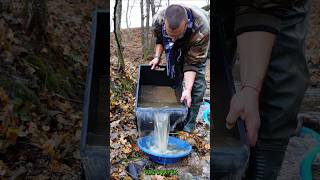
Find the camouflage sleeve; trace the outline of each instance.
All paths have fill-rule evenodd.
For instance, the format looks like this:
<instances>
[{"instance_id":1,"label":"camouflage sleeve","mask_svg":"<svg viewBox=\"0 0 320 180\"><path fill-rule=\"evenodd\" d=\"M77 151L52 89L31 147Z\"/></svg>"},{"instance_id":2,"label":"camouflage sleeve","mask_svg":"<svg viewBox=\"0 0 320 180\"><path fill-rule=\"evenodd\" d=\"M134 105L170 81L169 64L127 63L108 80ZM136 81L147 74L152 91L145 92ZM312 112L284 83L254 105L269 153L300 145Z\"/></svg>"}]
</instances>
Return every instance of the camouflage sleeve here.
<instances>
[{"instance_id":1,"label":"camouflage sleeve","mask_svg":"<svg viewBox=\"0 0 320 180\"><path fill-rule=\"evenodd\" d=\"M198 32L195 36L194 38L197 40L193 41L189 49L185 58L185 62L183 68L183 72L189 71L193 71L198 72L198 67L197 65L206 61L208 53L209 43L209 32L204 33Z\"/></svg>"},{"instance_id":2,"label":"camouflage sleeve","mask_svg":"<svg viewBox=\"0 0 320 180\"><path fill-rule=\"evenodd\" d=\"M235 13L236 17L235 22L235 33L236 35L240 34L244 32L255 31L264 31L276 34L279 32L281 21L281 17L294 5L305 0L263 0L265 1L257 0L236 0Z\"/></svg>"},{"instance_id":3,"label":"camouflage sleeve","mask_svg":"<svg viewBox=\"0 0 320 180\"><path fill-rule=\"evenodd\" d=\"M161 44L163 43L162 36L162 20L160 19L161 17L160 13L156 15L155 15L153 19L152 25L152 29L153 35L156 40L156 44Z\"/></svg>"}]
</instances>

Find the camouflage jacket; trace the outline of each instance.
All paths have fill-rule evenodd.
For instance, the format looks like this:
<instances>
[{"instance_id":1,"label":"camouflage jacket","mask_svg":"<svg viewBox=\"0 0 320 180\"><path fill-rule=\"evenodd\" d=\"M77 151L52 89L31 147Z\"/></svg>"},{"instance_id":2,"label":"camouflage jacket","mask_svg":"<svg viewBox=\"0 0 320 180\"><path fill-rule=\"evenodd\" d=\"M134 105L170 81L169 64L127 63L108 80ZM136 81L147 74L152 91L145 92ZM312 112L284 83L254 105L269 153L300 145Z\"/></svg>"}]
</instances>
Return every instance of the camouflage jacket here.
<instances>
[{"instance_id":1,"label":"camouflage jacket","mask_svg":"<svg viewBox=\"0 0 320 180\"><path fill-rule=\"evenodd\" d=\"M209 15L203 10L197 7L193 7L184 5L181 5L192 12L193 18L193 22L192 33L190 37L187 41L185 45L186 49L184 56L183 72L189 71L193 71L198 72L198 64L205 62L207 58L209 47L209 39L210 30L209 19ZM162 35L162 28L164 21L164 16L165 10L162 10L153 17L153 21L152 28L153 34L156 39L156 44L163 44Z\"/></svg>"},{"instance_id":2,"label":"camouflage jacket","mask_svg":"<svg viewBox=\"0 0 320 180\"><path fill-rule=\"evenodd\" d=\"M234 0L235 5L232 7L235 7L235 34L237 35L244 32L253 31L265 31L276 34L278 33L282 21L282 17L286 16L287 12L291 10L295 7L304 5L305 0Z\"/></svg>"}]
</instances>

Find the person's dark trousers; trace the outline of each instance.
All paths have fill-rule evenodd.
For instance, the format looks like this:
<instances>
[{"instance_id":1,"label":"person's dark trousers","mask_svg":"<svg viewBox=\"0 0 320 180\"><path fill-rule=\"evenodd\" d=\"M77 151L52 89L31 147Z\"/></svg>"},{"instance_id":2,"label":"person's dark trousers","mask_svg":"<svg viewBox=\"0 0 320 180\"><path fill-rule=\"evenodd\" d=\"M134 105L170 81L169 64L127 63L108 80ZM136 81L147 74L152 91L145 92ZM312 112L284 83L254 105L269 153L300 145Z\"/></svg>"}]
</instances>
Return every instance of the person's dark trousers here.
<instances>
[{"instance_id":1,"label":"person's dark trousers","mask_svg":"<svg viewBox=\"0 0 320 180\"><path fill-rule=\"evenodd\" d=\"M184 125L183 130L187 132L192 133L194 129L195 131L196 125L196 118L198 114L199 110L200 107L203 102L203 98L205 93L206 87L205 73L206 63L203 63L198 65L199 67L198 71L196 75L194 83L192 89L191 95L192 103L191 101L191 106L188 110L188 114L184 122L183 123Z\"/></svg>"},{"instance_id":2,"label":"person's dark trousers","mask_svg":"<svg viewBox=\"0 0 320 180\"><path fill-rule=\"evenodd\" d=\"M297 115L306 89L309 81L309 75L306 63L304 50L308 24L308 16L310 1L306 0L304 5L292 8L283 19L280 31L276 38L275 44L273 48L270 62L260 96L260 108L261 124L258 136L258 141L255 147L251 148L249 165L247 171L245 179L252 180L275 180L278 176L290 136L296 128L297 122Z\"/></svg>"}]
</instances>

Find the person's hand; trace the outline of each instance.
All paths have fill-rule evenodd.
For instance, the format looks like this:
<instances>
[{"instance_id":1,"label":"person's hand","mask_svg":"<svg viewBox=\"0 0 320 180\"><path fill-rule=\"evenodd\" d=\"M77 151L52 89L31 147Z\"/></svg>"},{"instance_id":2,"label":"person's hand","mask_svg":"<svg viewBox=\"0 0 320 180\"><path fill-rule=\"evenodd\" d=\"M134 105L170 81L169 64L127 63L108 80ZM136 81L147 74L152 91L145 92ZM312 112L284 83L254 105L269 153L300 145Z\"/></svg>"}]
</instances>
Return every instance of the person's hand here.
<instances>
[{"instance_id":1,"label":"person's hand","mask_svg":"<svg viewBox=\"0 0 320 180\"><path fill-rule=\"evenodd\" d=\"M152 71L153 69L157 68L160 63L160 58L158 57L154 58L153 60L149 62L149 66L150 64L151 66Z\"/></svg>"},{"instance_id":2,"label":"person's hand","mask_svg":"<svg viewBox=\"0 0 320 180\"><path fill-rule=\"evenodd\" d=\"M180 101L181 101L182 104L185 99L187 103L187 105L190 109L192 99L191 101L191 89L184 89L182 93Z\"/></svg>"},{"instance_id":3,"label":"person's hand","mask_svg":"<svg viewBox=\"0 0 320 180\"><path fill-rule=\"evenodd\" d=\"M247 134L247 137L251 146L255 146L258 137L258 133L260 126L259 104L259 93L253 89L249 87L244 87L241 91L237 93L233 96L231 101L229 113L228 113L226 121L226 126L229 130L230 129L234 126L238 118L241 117L241 119L245 121L246 130Z\"/></svg>"}]
</instances>

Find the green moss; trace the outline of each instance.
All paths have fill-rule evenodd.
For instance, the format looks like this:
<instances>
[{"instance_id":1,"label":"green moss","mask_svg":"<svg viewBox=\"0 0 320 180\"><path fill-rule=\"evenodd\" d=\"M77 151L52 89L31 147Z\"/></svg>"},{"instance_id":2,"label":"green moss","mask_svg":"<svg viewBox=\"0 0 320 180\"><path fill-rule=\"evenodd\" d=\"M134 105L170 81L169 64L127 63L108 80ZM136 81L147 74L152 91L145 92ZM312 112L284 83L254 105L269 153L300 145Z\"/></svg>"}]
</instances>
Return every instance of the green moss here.
<instances>
[{"instance_id":1,"label":"green moss","mask_svg":"<svg viewBox=\"0 0 320 180\"><path fill-rule=\"evenodd\" d=\"M145 60L152 54L154 50L150 48L146 49L144 52L144 57L143 55L144 59Z\"/></svg>"},{"instance_id":2,"label":"green moss","mask_svg":"<svg viewBox=\"0 0 320 180\"><path fill-rule=\"evenodd\" d=\"M135 83L130 79L123 75L123 77L121 77L114 82L110 82L110 87L112 92L114 93L115 97L122 97L125 91L126 92L133 92L135 87Z\"/></svg>"},{"instance_id":3,"label":"green moss","mask_svg":"<svg viewBox=\"0 0 320 180\"><path fill-rule=\"evenodd\" d=\"M19 81L15 81L13 85L14 92L13 93L13 114L17 116L24 121L29 121L31 118L29 114L31 111L33 107L33 104L38 106L40 103L39 99L35 92L26 86L23 82Z\"/></svg>"},{"instance_id":4,"label":"green moss","mask_svg":"<svg viewBox=\"0 0 320 180\"><path fill-rule=\"evenodd\" d=\"M8 78L7 76L3 75L1 76L0 77L0 87L2 87L7 90L8 88L9 90L12 85L13 81Z\"/></svg>"},{"instance_id":5,"label":"green moss","mask_svg":"<svg viewBox=\"0 0 320 180\"><path fill-rule=\"evenodd\" d=\"M29 55L26 59L28 62L38 67L36 71L36 74L43 83L43 84L48 90L52 91L65 95L68 90L70 90L70 83L66 83L65 80L67 76L64 67L60 67L59 69L53 67L53 61L57 61L58 60L53 58L55 57L49 57L48 60L45 59L41 57L33 55Z\"/></svg>"},{"instance_id":6,"label":"green moss","mask_svg":"<svg viewBox=\"0 0 320 180\"><path fill-rule=\"evenodd\" d=\"M25 85L21 82L20 81L16 81L14 85L15 93L14 91L15 97L22 99L24 101L29 101L33 103L38 103L38 98L34 91L30 89Z\"/></svg>"}]
</instances>

